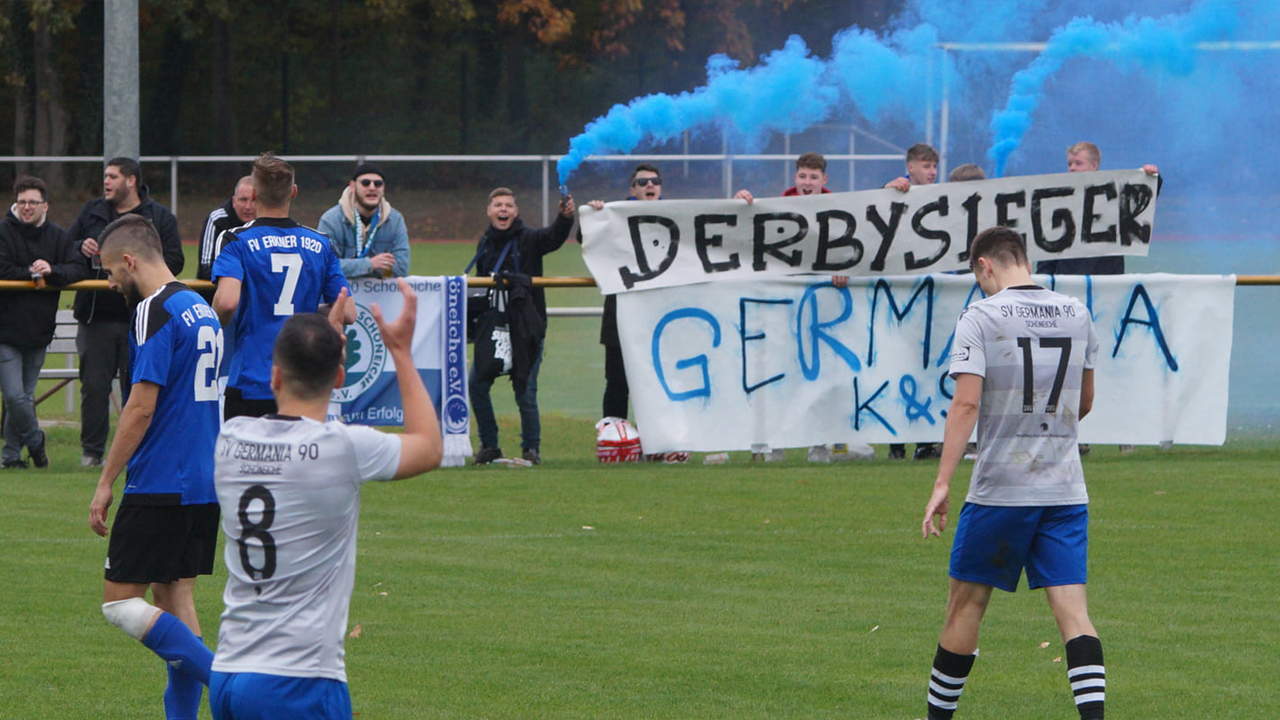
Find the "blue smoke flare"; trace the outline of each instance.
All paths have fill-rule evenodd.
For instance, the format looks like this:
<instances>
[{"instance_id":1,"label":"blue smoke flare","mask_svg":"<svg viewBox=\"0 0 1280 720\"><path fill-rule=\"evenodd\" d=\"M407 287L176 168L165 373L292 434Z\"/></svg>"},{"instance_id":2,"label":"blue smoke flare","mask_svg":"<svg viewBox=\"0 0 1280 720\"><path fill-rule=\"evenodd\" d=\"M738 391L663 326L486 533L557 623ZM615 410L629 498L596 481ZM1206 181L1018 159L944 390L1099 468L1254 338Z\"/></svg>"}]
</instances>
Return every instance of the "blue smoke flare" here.
<instances>
[{"instance_id":1,"label":"blue smoke flare","mask_svg":"<svg viewBox=\"0 0 1280 720\"><path fill-rule=\"evenodd\" d=\"M1196 68L1197 43L1230 38L1238 23L1236 5L1222 0L1200 3L1184 15L1167 15L1159 19L1131 16L1118 23L1101 23L1089 18L1076 18L1053 33L1045 48L1029 66L1014 75L1005 109L994 116L990 126L994 140L987 157L995 163L995 177L1002 176L1011 153L1018 148L1032 123L1033 115L1043 101L1047 84L1070 59L1082 57L1099 58L1111 61L1122 71L1136 70L1185 78Z\"/></svg>"}]
</instances>

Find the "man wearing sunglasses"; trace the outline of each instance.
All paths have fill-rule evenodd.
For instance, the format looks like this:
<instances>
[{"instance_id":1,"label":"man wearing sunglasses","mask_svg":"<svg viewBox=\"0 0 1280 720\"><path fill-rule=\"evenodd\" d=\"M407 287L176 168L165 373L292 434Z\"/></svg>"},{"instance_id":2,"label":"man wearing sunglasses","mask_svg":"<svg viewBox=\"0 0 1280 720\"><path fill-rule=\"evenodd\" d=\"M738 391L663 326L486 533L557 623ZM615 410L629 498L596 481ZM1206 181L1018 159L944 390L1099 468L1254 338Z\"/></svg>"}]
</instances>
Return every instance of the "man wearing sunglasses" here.
<instances>
[{"instance_id":1,"label":"man wearing sunglasses","mask_svg":"<svg viewBox=\"0 0 1280 720\"><path fill-rule=\"evenodd\" d=\"M410 252L406 225L401 213L392 208L385 196L385 179L378 165L366 162L357 166L348 187L343 192L337 205L325 212L319 221L318 230L329 238L340 263L343 274L348 278L406 276L409 271Z\"/></svg>"},{"instance_id":2,"label":"man wearing sunglasses","mask_svg":"<svg viewBox=\"0 0 1280 720\"><path fill-rule=\"evenodd\" d=\"M602 403L603 417L628 418L629 386L626 377L617 322L616 295L606 295L604 305L600 337L600 342L605 348L605 388ZM630 194L629 200L660 200L662 196L662 180L657 167L643 162L632 171L629 184ZM603 208L603 201L593 201L591 205L597 209Z\"/></svg>"}]
</instances>

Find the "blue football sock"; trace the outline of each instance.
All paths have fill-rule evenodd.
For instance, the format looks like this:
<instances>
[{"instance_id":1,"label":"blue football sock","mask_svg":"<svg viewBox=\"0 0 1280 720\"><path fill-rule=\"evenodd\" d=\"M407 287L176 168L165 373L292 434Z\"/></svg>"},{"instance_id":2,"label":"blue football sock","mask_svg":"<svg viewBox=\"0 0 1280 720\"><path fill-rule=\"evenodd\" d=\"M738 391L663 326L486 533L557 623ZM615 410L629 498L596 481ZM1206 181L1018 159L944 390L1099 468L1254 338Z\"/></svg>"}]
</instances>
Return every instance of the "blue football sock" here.
<instances>
[{"instance_id":1,"label":"blue football sock","mask_svg":"<svg viewBox=\"0 0 1280 720\"><path fill-rule=\"evenodd\" d=\"M174 661L167 663L168 683L163 697L166 716L166 720L197 720L204 686L195 678L180 671L174 667Z\"/></svg>"},{"instance_id":2,"label":"blue football sock","mask_svg":"<svg viewBox=\"0 0 1280 720\"><path fill-rule=\"evenodd\" d=\"M152 627L142 639L143 644L169 663L171 668L180 674L188 676L204 686L208 684L213 656L212 652L176 617L163 611L156 619Z\"/></svg>"}]
</instances>

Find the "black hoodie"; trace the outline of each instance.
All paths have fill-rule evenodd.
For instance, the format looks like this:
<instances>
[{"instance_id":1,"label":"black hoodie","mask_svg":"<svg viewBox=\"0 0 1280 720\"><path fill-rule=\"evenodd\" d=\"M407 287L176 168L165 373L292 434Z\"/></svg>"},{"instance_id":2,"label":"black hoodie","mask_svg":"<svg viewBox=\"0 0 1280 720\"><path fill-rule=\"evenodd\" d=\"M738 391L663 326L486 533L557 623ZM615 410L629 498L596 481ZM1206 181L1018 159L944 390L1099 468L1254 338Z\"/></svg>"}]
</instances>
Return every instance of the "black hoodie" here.
<instances>
[{"instance_id":1,"label":"black hoodie","mask_svg":"<svg viewBox=\"0 0 1280 720\"><path fill-rule=\"evenodd\" d=\"M11 209L0 225L0 280L31 280L30 267L38 258L50 263L51 271L45 280L49 285L63 286L86 278L89 271L66 230L47 220L38 225L28 225L21 222ZM47 290L31 290L5 293L0 308L0 343L26 349L44 348L52 341L56 326L56 315L61 293Z\"/></svg>"},{"instance_id":2,"label":"black hoodie","mask_svg":"<svg viewBox=\"0 0 1280 720\"><path fill-rule=\"evenodd\" d=\"M151 200L148 187L144 184L139 189L140 204L129 212L141 215L152 221L159 233L166 265L176 276L183 269L185 262L176 219L167 208ZM93 270L89 260L80 253L80 245L88 238L98 239L103 229L120 215L104 197L87 202L70 230L78 257L85 267L88 279L107 279L103 270ZM122 294L114 291L78 291L74 303L74 316L79 322L112 321L128 322L133 314Z\"/></svg>"}]
</instances>

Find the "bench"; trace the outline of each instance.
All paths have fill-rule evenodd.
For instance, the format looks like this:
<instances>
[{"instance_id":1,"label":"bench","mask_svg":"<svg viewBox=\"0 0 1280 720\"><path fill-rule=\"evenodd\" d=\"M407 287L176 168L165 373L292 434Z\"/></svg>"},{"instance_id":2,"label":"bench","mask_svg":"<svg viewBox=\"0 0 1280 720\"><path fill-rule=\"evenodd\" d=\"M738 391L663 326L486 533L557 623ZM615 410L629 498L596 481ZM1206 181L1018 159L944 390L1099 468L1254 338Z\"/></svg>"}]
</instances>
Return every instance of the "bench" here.
<instances>
[{"instance_id":1,"label":"bench","mask_svg":"<svg viewBox=\"0 0 1280 720\"><path fill-rule=\"evenodd\" d=\"M75 341L78 327L78 323L74 318L72 310L58 310L54 337L46 352L46 362L39 375L40 380L52 380L56 382L53 388L37 396L34 402L38 405L65 387L65 410L69 415L75 411L75 391L74 382L80 377L76 362L78 355ZM56 355L63 355L64 359L63 367L50 367L50 359Z\"/></svg>"}]
</instances>

